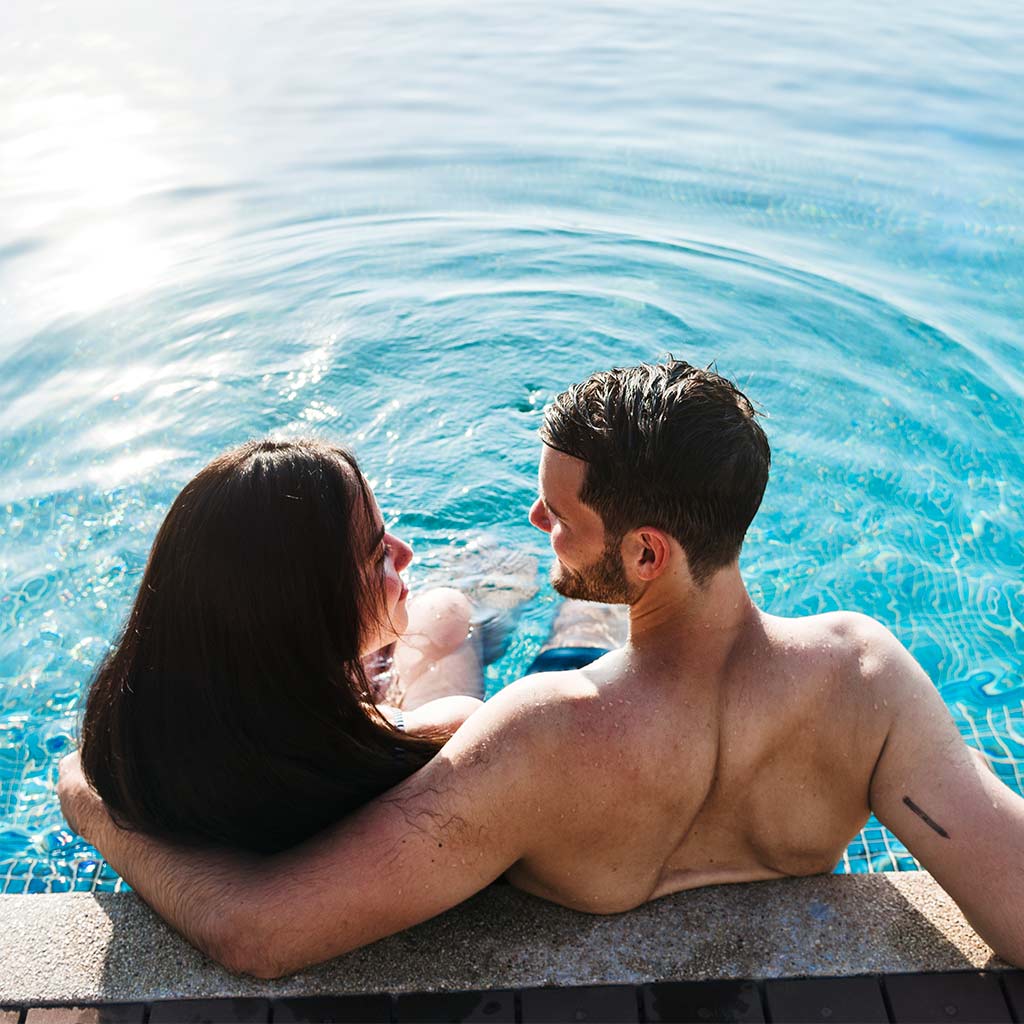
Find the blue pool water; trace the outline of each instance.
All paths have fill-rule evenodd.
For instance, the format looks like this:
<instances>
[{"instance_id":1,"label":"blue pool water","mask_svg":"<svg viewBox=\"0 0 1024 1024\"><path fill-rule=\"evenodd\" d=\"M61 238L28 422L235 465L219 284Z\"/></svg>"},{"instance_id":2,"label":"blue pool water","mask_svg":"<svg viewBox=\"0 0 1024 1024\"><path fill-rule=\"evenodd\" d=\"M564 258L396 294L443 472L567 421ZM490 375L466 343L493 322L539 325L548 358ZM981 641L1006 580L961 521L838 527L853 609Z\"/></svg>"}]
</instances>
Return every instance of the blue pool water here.
<instances>
[{"instance_id":1,"label":"blue pool water","mask_svg":"<svg viewBox=\"0 0 1024 1024\"><path fill-rule=\"evenodd\" d=\"M891 626L935 679L965 734L1019 790L1024 759L1024 357L1024 9L1015 4L848 4L622 3L351 2L139 5L123 0L6 0L0 37L0 398L0 891L114 887L118 881L62 824L53 792L57 759L72 745L87 677L125 614L158 522L179 487L217 451L253 435L315 433L355 444L389 518L418 551L411 582L460 572L460 551L480 534L545 558L546 540L528 526L542 405L567 383L599 368L672 354L717 365L764 408L775 455L772 480L742 558L754 597L782 616L853 607ZM516 677L540 645L556 606L546 585L531 602L505 657L488 671L491 691ZM913 867L904 849L874 822L851 847L840 870Z\"/></svg>"}]
</instances>

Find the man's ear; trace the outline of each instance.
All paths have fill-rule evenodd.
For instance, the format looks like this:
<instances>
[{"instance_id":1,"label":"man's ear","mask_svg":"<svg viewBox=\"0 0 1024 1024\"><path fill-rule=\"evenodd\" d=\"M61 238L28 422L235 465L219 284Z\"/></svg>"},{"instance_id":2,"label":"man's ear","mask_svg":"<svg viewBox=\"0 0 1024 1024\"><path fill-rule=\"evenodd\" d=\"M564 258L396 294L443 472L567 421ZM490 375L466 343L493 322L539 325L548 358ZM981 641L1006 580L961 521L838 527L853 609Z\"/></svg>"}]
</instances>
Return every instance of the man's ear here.
<instances>
[{"instance_id":1,"label":"man's ear","mask_svg":"<svg viewBox=\"0 0 1024 1024\"><path fill-rule=\"evenodd\" d=\"M672 555L672 543L667 534L660 529L646 527L629 531L623 541L623 562L627 569L638 579L646 582L655 579L663 573L668 566Z\"/></svg>"}]
</instances>

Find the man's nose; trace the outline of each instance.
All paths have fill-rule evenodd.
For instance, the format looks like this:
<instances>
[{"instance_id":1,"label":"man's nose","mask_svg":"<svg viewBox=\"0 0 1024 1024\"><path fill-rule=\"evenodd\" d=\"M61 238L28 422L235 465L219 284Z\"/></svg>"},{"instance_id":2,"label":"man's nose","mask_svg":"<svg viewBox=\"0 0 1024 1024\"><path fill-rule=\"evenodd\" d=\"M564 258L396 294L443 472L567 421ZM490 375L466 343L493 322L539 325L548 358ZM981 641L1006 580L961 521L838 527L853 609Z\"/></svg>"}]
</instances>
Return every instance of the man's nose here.
<instances>
[{"instance_id":1,"label":"man's nose","mask_svg":"<svg viewBox=\"0 0 1024 1024\"><path fill-rule=\"evenodd\" d=\"M529 520L532 525L546 533L550 533L551 527L550 520L548 516L542 500L538 498L533 505L530 511Z\"/></svg>"}]
</instances>

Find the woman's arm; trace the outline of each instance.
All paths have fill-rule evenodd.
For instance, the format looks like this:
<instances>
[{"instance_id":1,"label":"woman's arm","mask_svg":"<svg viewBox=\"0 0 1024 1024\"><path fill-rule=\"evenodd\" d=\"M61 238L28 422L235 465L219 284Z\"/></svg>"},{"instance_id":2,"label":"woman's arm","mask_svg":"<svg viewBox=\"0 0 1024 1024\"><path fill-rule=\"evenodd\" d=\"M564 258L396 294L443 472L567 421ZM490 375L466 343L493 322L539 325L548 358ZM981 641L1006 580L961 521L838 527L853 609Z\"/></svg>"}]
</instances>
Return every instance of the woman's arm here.
<instances>
[{"instance_id":1,"label":"woman's arm","mask_svg":"<svg viewBox=\"0 0 1024 1024\"><path fill-rule=\"evenodd\" d=\"M559 777L559 746L548 739L549 730L532 728L519 702L506 690L475 715L428 765L378 800L296 849L268 859L228 852L175 847L117 827L85 782L73 756L63 761L59 792L68 821L96 846L139 895L189 941L232 970L273 978L343 953L433 917L488 885L528 852L562 787L550 787L550 779Z\"/></svg>"},{"instance_id":2,"label":"woman's arm","mask_svg":"<svg viewBox=\"0 0 1024 1024\"><path fill-rule=\"evenodd\" d=\"M393 723L402 718L406 732L415 735L446 735L450 737L472 714L483 706L483 701L477 698L459 695L435 699L412 710L406 711L383 704L377 705L378 709L387 719Z\"/></svg>"}]
</instances>

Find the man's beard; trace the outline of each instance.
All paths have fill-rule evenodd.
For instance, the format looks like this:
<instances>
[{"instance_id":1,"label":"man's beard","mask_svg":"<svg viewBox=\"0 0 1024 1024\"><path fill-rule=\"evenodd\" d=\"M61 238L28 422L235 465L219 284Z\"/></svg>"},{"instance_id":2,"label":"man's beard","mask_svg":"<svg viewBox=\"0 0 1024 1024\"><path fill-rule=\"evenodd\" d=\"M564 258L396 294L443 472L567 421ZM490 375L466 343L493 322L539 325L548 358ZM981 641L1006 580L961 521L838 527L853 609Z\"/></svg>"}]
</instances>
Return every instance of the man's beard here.
<instances>
[{"instance_id":1,"label":"man's beard","mask_svg":"<svg viewBox=\"0 0 1024 1024\"><path fill-rule=\"evenodd\" d=\"M638 596L630 587L625 574L618 542L607 544L601 556L592 564L579 571L571 570L556 560L551 572L552 587L563 597L609 604L631 604Z\"/></svg>"}]
</instances>

